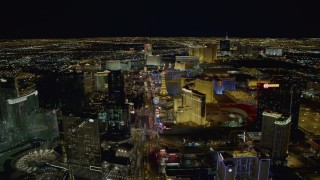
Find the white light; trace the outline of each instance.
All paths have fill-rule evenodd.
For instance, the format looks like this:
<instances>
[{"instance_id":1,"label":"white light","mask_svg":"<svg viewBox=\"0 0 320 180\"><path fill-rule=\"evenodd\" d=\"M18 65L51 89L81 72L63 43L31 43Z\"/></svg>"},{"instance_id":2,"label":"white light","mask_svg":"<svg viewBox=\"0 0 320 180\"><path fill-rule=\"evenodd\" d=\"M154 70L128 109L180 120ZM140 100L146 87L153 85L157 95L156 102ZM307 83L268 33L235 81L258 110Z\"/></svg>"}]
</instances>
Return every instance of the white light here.
<instances>
[{"instance_id":1,"label":"white light","mask_svg":"<svg viewBox=\"0 0 320 180\"><path fill-rule=\"evenodd\" d=\"M232 169L227 170L231 173L232 171Z\"/></svg>"},{"instance_id":2,"label":"white light","mask_svg":"<svg viewBox=\"0 0 320 180\"><path fill-rule=\"evenodd\" d=\"M269 84L265 83L267 84L263 84L263 87L267 89L267 88L272 87L279 87L279 84Z\"/></svg>"},{"instance_id":3,"label":"white light","mask_svg":"<svg viewBox=\"0 0 320 180\"><path fill-rule=\"evenodd\" d=\"M1 82L7 82L7 80L5 79L0 79Z\"/></svg>"},{"instance_id":4,"label":"white light","mask_svg":"<svg viewBox=\"0 0 320 180\"><path fill-rule=\"evenodd\" d=\"M94 122L94 120L93 119L89 119L89 122Z\"/></svg>"}]
</instances>

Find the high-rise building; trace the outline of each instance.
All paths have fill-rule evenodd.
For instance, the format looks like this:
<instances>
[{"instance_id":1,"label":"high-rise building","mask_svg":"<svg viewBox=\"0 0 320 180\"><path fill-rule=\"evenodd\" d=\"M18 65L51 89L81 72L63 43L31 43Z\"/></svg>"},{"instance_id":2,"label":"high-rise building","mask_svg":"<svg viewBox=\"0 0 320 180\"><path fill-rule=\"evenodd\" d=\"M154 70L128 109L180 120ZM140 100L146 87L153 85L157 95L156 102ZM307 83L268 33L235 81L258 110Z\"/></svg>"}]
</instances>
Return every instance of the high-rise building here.
<instances>
[{"instance_id":1,"label":"high-rise building","mask_svg":"<svg viewBox=\"0 0 320 180\"><path fill-rule=\"evenodd\" d=\"M108 84L108 75L109 71L106 70L102 72L98 72L94 74L94 78L95 88L97 90L102 90L107 88Z\"/></svg>"},{"instance_id":2,"label":"high-rise building","mask_svg":"<svg viewBox=\"0 0 320 180\"><path fill-rule=\"evenodd\" d=\"M17 91L17 87L18 83L11 83L16 81L9 81L17 78L9 78L7 79L2 79L0 90L0 151L4 151L9 149L19 144L35 140L40 141L49 141L54 139L59 136L58 132L57 117L55 110L50 111L44 110L40 110L39 106L38 95L38 91L34 90L31 88L27 88L28 91L24 90L22 91L20 96Z\"/></svg>"},{"instance_id":3,"label":"high-rise building","mask_svg":"<svg viewBox=\"0 0 320 180\"><path fill-rule=\"evenodd\" d=\"M39 97L40 107L47 108L61 108L63 114L67 115L72 114L76 116L80 116L82 112L84 106L85 92L84 81L84 77L83 72L62 72L60 73L53 73L48 75L44 74L39 76L38 77L36 82L39 93Z\"/></svg>"},{"instance_id":4,"label":"high-rise building","mask_svg":"<svg viewBox=\"0 0 320 180\"><path fill-rule=\"evenodd\" d=\"M289 101L290 105L288 109L291 115L291 124L293 128L297 128L298 127L299 115L301 99L302 90L306 85L304 81L301 77L287 75L285 76L274 76L271 80L272 83L276 83L280 84L281 93L285 94L287 92L287 96L281 101ZM285 111L276 111L286 113Z\"/></svg>"},{"instance_id":5,"label":"high-rise building","mask_svg":"<svg viewBox=\"0 0 320 180\"><path fill-rule=\"evenodd\" d=\"M176 56L175 59L176 57L175 63L175 67L173 67L177 70L182 70L195 69L199 68L199 57L195 56Z\"/></svg>"},{"instance_id":6,"label":"high-rise building","mask_svg":"<svg viewBox=\"0 0 320 180\"><path fill-rule=\"evenodd\" d=\"M3 146L1 150L5 150L9 148L19 142L27 141L29 133L27 130L29 125L25 122L29 122L30 114L32 114L39 110L38 98L37 96L39 92L35 91L24 96L18 97L14 97L6 99L1 98L0 102L1 120L1 128L3 132L2 136L4 136L6 140L5 142L6 146ZM2 94L0 96L7 97L8 95ZM13 88L12 91L16 91ZM10 95L12 93L9 91Z\"/></svg>"},{"instance_id":7,"label":"high-rise building","mask_svg":"<svg viewBox=\"0 0 320 180\"><path fill-rule=\"evenodd\" d=\"M108 75L108 90L109 100L106 106L104 111L105 115L105 119L107 126L107 131L108 139L117 140L127 139L130 135L130 121L129 104L126 103L124 75L121 70L117 71L111 71Z\"/></svg>"},{"instance_id":8,"label":"high-rise building","mask_svg":"<svg viewBox=\"0 0 320 180\"><path fill-rule=\"evenodd\" d=\"M63 133L63 142L67 158L67 163L69 168L71 179L102 179L101 166L101 147L99 125L99 121L95 119L84 119L79 117L69 116L64 116L62 121Z\"/></svg>"},{"instance_id":9,"label":"high-rise building","mask_svg":"<svg viewBox=\"0 0 320 180\"><path fill-rule=\"evenodd\" d=\"M106 105L105 114L106 115L105 119L107 126L107 139L115 141L126 139L130 137L130 119L129 104L111 104L111 103Z\"/></svg>"},{"instance_id":10,"label":"high-rise building","mask_svg":"<svg viewBox=\"0 0 320 180\"><path fill-rule=\"evenodd\" d=\"M86 94L91 93L94 89L94 73L90 72L84 72L84 93Z\"/></svg>"},{"instance_id":11,"label":"high-rise building","mask_svg":"<svg viewBox=\"0 0 320 180\"><path fill-rule=\"evenodd\" d=\"M152 55L152 44L148 43L144 45L144 47L145 58L146 60L147 56Z\"/></svg>"},{"instance_id":12,"label":"high-rise building","mask_svg":"<svg viewBox=\"0 0 320 180\"><path fill-rule=\"evenodd\" d=\"M220 40L220 51L230 51L230 41L228 35L228 33L226 33L226 36L224 40Z\"/></svg>"},{"instance_id":13,"label":"high-rise building","mask_svg":"<svg viewBox=\"0 0 320 180\"><path fill-rule=\"evenodd\" d=\"M39 92L39 104L41 108L56 108L60 107L60 103L59 86L59 78L58 74L44 74L42 75L38 75L36 81L36 85Z\"/></svg>"},{"instance_id":14,"label":"high-rise building","mask_svg":"<svg viewBox=\"0 0 320 180\"><path fill-rule=\"evenodd\" d=\"M125 103L125 91L124 80L124 76L121 70L116 70L118 71L111 71L108 75L108 91L109 99L110 103L118 104L122 104L121 105Z\"/></svg>"},{"instance_id":15,"label":"high-rise building","mask_svg":"<svg viewBox=\"0 0 320 180\"><path fill-rule=\"evenodd\" d=\"M162 64L162 56L156 55L150 55L146 56L146 65L149 66L161 66Z\"/></svg>"},{"instance_id":16,"label":"high-rise building","mask_svg":"<svg viewBox=\"0 0 320 180\"><path fill-rule=\"evenodd\" d=\"M203 54L202 53L202 48L204 47L191 47L193 48L189 48L189 56L195 56L199 58L199 59L202 58Z\"/></svg>"},{"instance_id":17,"label":"high-rise building","mask_svg":"<svg viewBox=\"0 0 320 180\"><path fill-rule=\"evenodd\" d=\"M262 127L262 131L261 146L263 150L270 154L272 159L273 163L278 164L283 164L283 163L287 157L289 141L290 136L291 124L291 116L288 116L273 112L265 111L264 111L262 115L263 115Z\"/></svg>"},{"instance_id":18,"label":"high-rise building","mask_svg":"<svg viewBox=\"0 0 320 180\"><path fill-rule=\"evenodd\" d=\"M237 179L256 180L268 180L269 176L270 159L269 159L262 155L258 155L254 150L250 151L244 151L222 152L218 152L217 171L217 180L233 180Z\"/></svg>"},{"instance_id":19,"label":"high-rise building","mask_svg":"<svg viewBox=\"0 0 320 180\"><path fill-rule=\"evenodd\" d=\"M63 73L59 78L59 83L58 81L59 89L60 107L61 107L63 114L69 115L70 114L77 116L81 115L82 112L84 107L85 95L84 81L84 77L82 72L78 73L79 72L71 72L69 73Z\"/></svg>"},{"instance_id":20,"label":"high-rise building","mask_svg":"<svg viewBox=\"0 0 320 180\"><path fill-rule=\"evenodd\" d=\"M24 124L24 129L26 136L27 140L46 141L52 141L56 140L59 136L58 122L57 117L57 111L55 110L40 110L31 114L27 114L27 120Z\"/></svg>"},{"instance_id":21,"label":"high-rise building","mask_svg":"<svg viewBox=\"0 0 320 180\"><path fill-rule=\"evenodd\" d=\"M228 34L226 34L226 38L222 40L220 40L220 53L223 55L231 55L231 50L230 52L231 48L231 43L229 39L228 38Z\"/></svg>"},{"instance_id":22,"label":"high-rise building","mask_svg":"<svg viewBox=\"0 0 320 180\"><path fill-rule=\"evenodd\" d=\"M230 40L224 39L226 40L221 40L220 43L220 51L230 51Z\"/></svg>"},{"instance_id":23,"label":"high-rise building","mask_svg":"<svg viewBox=\"0 0 320 180\"><path fill-rule=\"evenodd\" d=\"M203 48L203 57L204 58L200 59L200 63L214 63L214 62L217 58L217 45L215 44L211 44L209 45L205 48Z\"/></svg>"},{"instance_id":24,"label":"high-rise building","mask_svg":"<svg viewBox=\"0 0 320 180\"><path fill-rule=\"evenodd\" d=\"M206 80L196 79L195 81L195 85L194 89L204 94L206 94L206 101L207 103L211 103L215 102L215 100L213 96L214 90L214 85L212 81L210 80Z\"/></svg>"},{"instance_id":25,"label":"high-rise building","mask_svg":"<svg viewBox=\"0 0 320 180\"><path fill-rule=\"evenodd\" d=\"M194 123L198 125L205 125L206 121L206 95L195 90L189 89L185 86L182 90L182 107L178 107L178 111L177 120L178 123L183 123L190 122Z\"/></svg>"},{"instance_id":26,"label":"high-rise building","mask_svg":"<svg viewBox=\"0 0 320 180\"><path fill-rule=\"evenodd\" d=\"M292 125L294 128L299 126L298 125L299 114L300 108L301 94L303 85L300 78L292 77L279 77L275 77L271 79L271 83L258 83L258 96L257 94L258 101L258 113L257 117L258 117L257 121L260 125L257 127L261 126L262 119L262 115L263 111L268 110L274 111L279 113L291 115L292 117Z\"/></svg>"},{"instance_id":27,"label":"high-rise building","mask_svg":"<svg viewBox=\"0 0 320 180\"><path fill-rule=\"evenodd\" d=\"M180 95L182 92L182 87L185 86L181 83L181 79L185 77L186 77L187 73L186 71L168 70L166 70L165 81L166 79L166 87L169 95Z\"/></svg>"},{"instance_id":28,"label":"high-rise building","mask_svg":"<svg viewBox=\"0 0 320 180\"><path fill-rule=\"evenodd\" d=\"M199 62L202 63L213 63L217 58L217 45L215 44L211 44L206 47L194 47L189 49L189 56L195 56L199 58Z\"/></svg>"}]
</instances>

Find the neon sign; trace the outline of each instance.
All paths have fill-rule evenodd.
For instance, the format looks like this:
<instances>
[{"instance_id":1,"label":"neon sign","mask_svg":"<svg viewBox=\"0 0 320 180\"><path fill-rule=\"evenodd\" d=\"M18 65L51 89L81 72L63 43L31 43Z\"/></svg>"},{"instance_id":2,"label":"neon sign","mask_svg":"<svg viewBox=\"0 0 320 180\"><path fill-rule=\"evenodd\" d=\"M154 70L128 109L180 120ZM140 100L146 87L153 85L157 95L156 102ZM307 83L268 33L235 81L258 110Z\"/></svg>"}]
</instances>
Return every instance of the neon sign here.
<instances>
[{"instance_id":1,"label":"neon sign","mask_svg":"<svg viewBox=\"0 0 320 180\"><path fill-rule=\"evenodd\" d=\"M263 87L266 89L272 87L280 87L280 85L278 84L271 84L265 83L267 84L263 84Z\"/></svg>"}]
</instances>

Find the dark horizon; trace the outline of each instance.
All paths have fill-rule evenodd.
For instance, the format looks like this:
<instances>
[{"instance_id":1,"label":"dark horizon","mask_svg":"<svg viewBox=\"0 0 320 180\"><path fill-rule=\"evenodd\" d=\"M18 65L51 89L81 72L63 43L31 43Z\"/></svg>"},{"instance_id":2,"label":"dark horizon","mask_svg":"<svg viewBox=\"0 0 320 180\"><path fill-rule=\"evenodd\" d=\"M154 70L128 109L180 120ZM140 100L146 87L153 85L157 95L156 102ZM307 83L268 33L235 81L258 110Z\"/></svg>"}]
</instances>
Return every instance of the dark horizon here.
<instances>
[{"instance_id":1,"label":"dark horizon","mask_svg":"<svg viewBox=\"0 0 320 180\"><path fill-rule=\"evenodd\" d=\"M224 37L227 31L230 37L275 38L315 38L320 37L320 30L317 24L317 7L314 1L295 2L289 1L274 2L272 1L259 2L251 1L241 2L223 1L215 2L207 0L199 0L195 2L188 2L176 0L171 2L163 1L134 1L126 2L122 1L112 2L103 2L96 0L88 2L84 0L49 0L45 2L37 0L24 1L16 0L8 2L0 2L0 6L4 8L0 13L1 26L0 31L0 39L7 39L34 38L83 38L106 37L183 37Z\"/></svg>"}]
</instances>

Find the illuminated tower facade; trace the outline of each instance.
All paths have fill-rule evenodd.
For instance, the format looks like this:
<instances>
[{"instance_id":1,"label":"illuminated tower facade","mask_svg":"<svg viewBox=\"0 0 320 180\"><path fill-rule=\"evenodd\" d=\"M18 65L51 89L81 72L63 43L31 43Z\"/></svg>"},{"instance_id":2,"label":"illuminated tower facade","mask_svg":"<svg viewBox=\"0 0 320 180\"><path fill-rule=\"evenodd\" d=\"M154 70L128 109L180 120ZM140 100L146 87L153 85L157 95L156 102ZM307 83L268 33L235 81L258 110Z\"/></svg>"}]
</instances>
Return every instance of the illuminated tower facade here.
<instances>
[{"instance_id":1,"label":"illuminated tower facade","mask_svg":"<svg viewBox=\"0 0 320 180\"><path fill-rule=\"evenodd\" d=\"M129 104L113 104L109 103L111 104L106 104L106 110L105 108L106 118L106 123L108 127L107 134L109 140L117 141L125 139L128 139L130 136L130 123L131 119L129 111Z\"/></svg>"},{"instance_id":2,"label":"illuminated tower facade","mask_svg":"<svg viewBox=\"0 0 320 180\"><path fill-rule=\"evenodd\" d=\"M121 70L114 70L116 71L111 71L108 75L108 89L109 101L114 104L119 104L121 105L125 103L125 91L124 80L124 76Z\"/></svg>"},{"instance_id":3,"label":"illuminated tower facade","mask_svg":"<svg viewBox=\"0 0 320 180\"><path fill-rule=\"evenodd\" d=\"M32 88L33 86L29 86L24 91L21 87L21 91L16 91L19 89L17 80L19 78L1 78L0 87L0 151L5 151L19 144L36 140L37 141L51 141L59 136L58 132L57 117L55 110L41 110L39 107L38 95L38 91Z\"/></svg>"},{"instance_id":4,"label":"illuminated tower facade","mask_svg":"<svg viewBox=\"0 0 320 180\"><path fill-rule=\"evenodd\" d=\"M23 142L28 140L29 133L32 133L27 129L31 128L31 124L26 123L28 122L32 122L33 115L39 110L38 98L37 96L39 92L35 91L23 96L17 97L17 96L6 99L0 98L0 129L1 127L0 134L1 143L0 146L0 150L3 151L8 149L15 145L19 142ZM9 94L4 94L3 88L0 88L0 92L1 92L0 96L6 97L8 95L12 93L8 90ZM16 91L13 88L12 91Z\"/></svg>"},{"instance_id":5,"label":"illuminated tower facade","mask_svg":"<svg viewBox=\"0 0 320 180\"><path fill-rule=\"evenodd\" d=\"M205 125L206 123L206 94L201 93L195 90L189 89L190 88L186 86L182 88L182 107L178 107L177 122L181 123L192 122L199 125Z\"/></svg>"},{"instance_id":6,"label":"illuminated tower facade","mask_svg":"<svg viewBox=\"0 0 320 180\"><path fill-rule=\"evenodd\" d=\"M109 101L110 102L106 103L105 109L106 117L106 124L108 124L108 134L108 138L114 140L121 140L130 137L130 121L129 108L129 104L126 104L125 87L124 75L123 74L121 70L117 70L115 71L111 71L108 75L108 85Z\"/></svg>"},{"instance_id":7,"label":"illuminated tower facade","mask_svg":"<svg viewBox=\"0 0 320 180\"><path fill-rule=\"evenodd\" d=\"M160 95L167 96L165 95L169 95L168 94L166 86L165 75L166 74L164 70L162 73L162 82L160 91Z\"/></svg>"},{"instance_id":8,"label":"illuminated tower facade","mask_svg":"<svg viewBox=\"0 0 320 180\"><path fill-rule=\"evenodd\" d=\"M194 89L206 95L206 102L209 103L216 102L216 100L215 100L213 95L214 91L214 86L213 82L209 80L210 81L206 80L196 79L195 81L195 85Z\"/></svg>"},{"instance_id":9,"label":"illuminated tower facade","mask_svg":"<svg viewBox=\"0 0 320 180\"><path fill-rule=\"evenodd\" d=\"M145 58L146 60L147 56L152 55L152 44L148 43L144 45L144 47Z\"/></svg>"},{"instance_id":10,"label":"illuminated tower facade","mask_svg":"<svg viewBox=\"0 0 320 180\"><path fill-rule=\"evenodd\" d=\"M65 149L66 151L68 168L70 172L70 179L101 179L101 162L100 133L99 129L101 125L98 120L69 116L63 116L62 126L63 128L63 139L65 143Z\"/></svg>"},{"instance_id":11,"label":"illuminated tower facade","mask_svg":"<svg viewBox=\"0 0 320 180\"><path fill-rule=\"evenodd\" d=\"M203 57L204 58L200 59L200 63L214 63L214 62L217 58L217 45L215 44L210 44L205 48L203 48Z\"/></svg>"},{"instance_id":12,"label":"illuminated tower facade","mask_svg":"<svg viewBox=\"0 0 320 180\"><path fill-rule=\"evenodd\" d=\"M178 95L182 93L182 87L185 86L181 83L181 79L187 76L187 71L167 70L169 71L166 71L166 84L167 90L169 95Z\"/></svg>"},{"instance_id":13,"label":"illuminated tower facade","mask_svg":"<svg viewBox=\"0 0 320 180\"><path fill-rule=\"evenodd\" d=\"M195 56L199 58L199 62L202 63L213 63L217 58L217 47L219 47L215 44L210 44L206 46L208 47L193 47L189 49L189 56Z\"/></svg>"},{"instance_id":14,"label":"illuminated tower facade","mask_svg":"<svg viewBox=\"0 0 320 180\"><path fill-rule=\"evenodd\" d=\"M109 71L106 70L106 71L95 73L94 77L95 79L94 81L95 85L95 89L99 91L101 91L105 89L106 89L107 85L108 87L107 81L108 83L108 75Z\"/></svg>"},{"instance_id":15,"label":"illuminated tower facade","mask_svg":"<svg viewBox=\"0 0 320 180\"><path fill-rule=\"evenodd\" d=\"M282 164L285 162L287 155L289 143L291 126L291 116L286 116L278 113L266 111L263 112L262 131L261 146L263 150L270 154L272 158L273 163L276 164Z\"/></svg>"},{"instance_id":16,"label":"illuminated tower facade","mask_svg":"<svg viewBox=\"0 0 320 180\"><path fill-rule=\"evenodd\" d=\"M217 171L217 180L233 180L238 179L245 180L243 179L250 180L267 180L269 176L270 159L262 155L258 156L256 152L252 150L253 151L242 151L222 152L218 152Z\"/></svg>"},{"instance_id":17,"label":"illuminated tower facade","mask_svg":"<svg viewBox=\"0 0 320 180\"><path fill-rule=\"evenodd\" d=\"M271 79L271 83L258 83L258 91L257 95L258 101L258 108L257 121L260 125L257 127L261 127L262 118L262 114L265 110L269 110L284 114L291 115L292 117L292 125L294 128L299 126L298 125L299 114L300 108L301 94L303 86L301 78L288 76L284 77L282 76L278 76Z\"/></svg>"}]
</instances>

